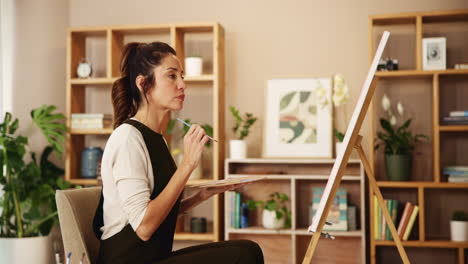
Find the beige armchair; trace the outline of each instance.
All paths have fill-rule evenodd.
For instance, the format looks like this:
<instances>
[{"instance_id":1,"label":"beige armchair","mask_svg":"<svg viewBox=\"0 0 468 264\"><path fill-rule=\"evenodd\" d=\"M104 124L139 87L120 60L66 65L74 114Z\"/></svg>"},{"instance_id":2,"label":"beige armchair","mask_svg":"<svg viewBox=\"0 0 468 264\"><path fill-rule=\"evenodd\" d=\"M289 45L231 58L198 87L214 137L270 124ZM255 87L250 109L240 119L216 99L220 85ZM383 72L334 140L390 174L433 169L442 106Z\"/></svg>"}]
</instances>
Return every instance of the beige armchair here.
<instances>
[{"instance_id":1,"label":"beige armchair","mask_svg":"<svg viewBox=\"0 0 468 264\"><path fill-rule=\"evenodd\" d=\"M62 236L64 245L65 253L72 252L71 263L79 263L83 253L85 253L85 263L96 263L99 247L99 241L95 236L93 229L93 219L99 200L101 192L101 187L93 187L91 188L73 189L56 192L56 200Z\"/></svg>"}]
</instances>

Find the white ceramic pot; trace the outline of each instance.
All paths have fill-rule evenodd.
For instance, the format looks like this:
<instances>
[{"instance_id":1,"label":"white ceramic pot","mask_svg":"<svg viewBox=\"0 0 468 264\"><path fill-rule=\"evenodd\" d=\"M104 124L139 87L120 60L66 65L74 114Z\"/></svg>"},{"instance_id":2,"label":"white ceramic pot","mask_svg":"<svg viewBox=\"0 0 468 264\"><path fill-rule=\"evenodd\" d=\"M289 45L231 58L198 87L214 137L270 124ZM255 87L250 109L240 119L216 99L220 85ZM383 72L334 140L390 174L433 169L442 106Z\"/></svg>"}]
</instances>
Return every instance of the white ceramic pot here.
<instances>
[{"instance_id":1,"label":"white ceramic pot","mask_svg":"<svg viewBox=\"0 0 468 264\"><path fill-rule=\"evenodd\" d=\"M246 141L244 140L230 140L230 158L233 159L245 159L247 155L247 148Z\"/></svg>"},{"instance_id":2,"label":"white ceramic pot","mask_svg":"<svg viewBox=\"0 0 468 264\"><path fill-rule=\"evenodd\" d=\"M188 57L186 58L185 59L185 75L188 76L198 76L202 75L203 61L204 60L200 57Z\"/></svg>"},{"instance_id":3,"label":"white ceramic pot","mask_svg":"<svg viewBox=\"0 0 468 264\"><path fill-rule=\"evenodd\" d=\"M452 221L450 222L451 234L451 240L454 241L461 242L468 241L468 221Z\"/></svg>"},{"instance_id":4,"label":"white ceramic pot","mask_svg":"<svg viewBox=\"0 0 468 264\"><path fill-rule=\"evenodd\" d=\"M54 263L53 254L53 244L51 236L41 236L39 237L17 238L0 238L0 263L18 264L23 263L46 264Z\"/></svg>"},{"instance_id":5,"label":"white ceramic pot","mask_svg":"<svg viewBox=\"0 0 468 264\"><path fill-rule=\"evenodd\" d=\"M343 142L336 142L335 145L335 153L337 158L340 152L341 151L342 151L344 145Z\"/></svg>"},{"instance_id":6,"label":"white ceramic pot","mask_svg":"<svg viewBox=\"0 0 468 264\"><path fill-rule=\"evenodd\" d=\"M285 219L284 215L281 219L278 219L277 220L275 211L271 211L264 209L262 215L262 223L265 228L270 229L279 229L284 227L285 223Z\"/></svg>"}]
</instances>

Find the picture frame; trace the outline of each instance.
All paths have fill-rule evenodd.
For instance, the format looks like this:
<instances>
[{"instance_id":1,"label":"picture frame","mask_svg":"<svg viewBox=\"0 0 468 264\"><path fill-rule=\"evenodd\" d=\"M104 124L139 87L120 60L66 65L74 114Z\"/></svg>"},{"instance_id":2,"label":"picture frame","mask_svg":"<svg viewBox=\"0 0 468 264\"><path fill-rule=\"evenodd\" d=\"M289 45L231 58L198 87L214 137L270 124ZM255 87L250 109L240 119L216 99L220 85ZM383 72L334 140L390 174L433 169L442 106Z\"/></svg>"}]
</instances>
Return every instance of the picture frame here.
<instances>
[{"instance_id":1,"label":"picture frame","mask_svg":"<svg viewBox=\"0 0 468 264\"><path fill-rule=\"evenodd\" d=\"M268 80L266 94L266 107L264 127L263 157L268 158L332 158L333 152L333 107L331 107L332 82L331 78L300 78L278 79Z\"/></svg>"},{"instance_id":2,"label":"picture frame","mask_svg":"<svg viewBox=\"0 0 468 264\"><path fill-rule=\"evenodd\" d=\"M436 38L423 38L422 43L422 48L423 70L446 70L446 37L438 37Z\"/></svg>"}]
</instances>

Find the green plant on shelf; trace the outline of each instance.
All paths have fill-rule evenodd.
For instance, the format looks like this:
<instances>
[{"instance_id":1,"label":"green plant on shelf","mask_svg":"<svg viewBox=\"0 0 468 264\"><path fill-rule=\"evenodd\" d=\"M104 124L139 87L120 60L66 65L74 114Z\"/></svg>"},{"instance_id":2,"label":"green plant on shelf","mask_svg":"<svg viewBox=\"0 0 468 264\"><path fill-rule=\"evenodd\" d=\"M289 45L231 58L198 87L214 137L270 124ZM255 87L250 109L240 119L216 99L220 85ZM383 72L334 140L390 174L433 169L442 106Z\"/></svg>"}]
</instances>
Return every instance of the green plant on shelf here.
<instances>
[{"instance_id":1,"label":"green plant on shelf","mask_svg":"<svg viewBox=\"0 0 468 264\"><path fill-rule=\"evenodd\" d=\"M232 129L236 138L240 140L242 140L249 135L251 126L257 121L257 118L252 115L254 114L249 113L245 113L245 117L243 118L239 112L240 111L233 106L229 106L229 109L234 118L236 123Z\"/></svg>"},{"instance_id":2,"label":"green plant on shelf","mask_svg":"<svg viewBox=\"0 0 468 264\"><path fill-rule=\"evenodd\" d=\"M254 210L258 208L262 208L262 209L270 211L274 211L277 219L279 220L285 217L285 223L284 228L291 228L291 211L286 207L289 201L289 197L285 193L275 192L269 195L269 199L265 201L261 201L247 200L247 205L249 210Z\"/></svg>"},{"instance_id":3,"label":"green plant on shelf","mask_svg":"<svg viewBox=\"0 0 468 264\"><path fill-rule=\"evenodd\" d=\"M462 210L458 210L454 211L454 212L452 216L452 220L455 221L468 221L468 216L466 212Z\"/></svg>"},{"instance_id":4,"label":"green plant on shelf","mask_svg":"<svg viewBox=\"0 0 468 264\"><path fill-rule=\"evenodd\" d=\"M407 119L401 126L397 126L398 120L391 107L391 103L388 97L385 94L382 99L382 106L388 117L388 119L384 118L380 118L380 124L383 129L383 132L377 132L377 138L381 141L374 146L376 150L382 145L384 145L384 154L411 154L415 147L415 145L423 139L428 139L427 135L419 134L414 134L409 130L412 120L411 118ZM398 101L396 108L400 117L403 117L404 111L403 105Z\"/></svg>"}]
</instances>

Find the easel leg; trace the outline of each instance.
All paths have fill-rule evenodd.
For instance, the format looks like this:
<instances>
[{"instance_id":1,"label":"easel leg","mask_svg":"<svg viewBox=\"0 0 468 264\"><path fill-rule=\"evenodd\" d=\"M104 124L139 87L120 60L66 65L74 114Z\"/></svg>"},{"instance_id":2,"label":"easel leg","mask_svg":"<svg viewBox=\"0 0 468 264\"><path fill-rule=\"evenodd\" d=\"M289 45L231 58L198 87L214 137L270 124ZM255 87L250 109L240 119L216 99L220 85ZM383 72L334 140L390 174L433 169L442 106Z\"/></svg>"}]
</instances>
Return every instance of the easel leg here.
<instances>
[{"instance_id":1,"label":"easel leg","mask_svg":"<svg viewBox=\"0 0 468 264\"><path fill-rule=\"evenodd\" d=\"M311 239L309 244L308 249L304 258L302 264L310 264L316 247L320 238L321 234L321 230L314 233L312 239Z\"/></svg>"},{"instance_id":2,"label":"easel leg","mask_svg":"<svg viewBox=\"0 0 468 264\"><path fill-rule=\"evenodd\" d=\"M376 195L379 206L382 208L382 212L385 218L387 224L390 229L391 233L396 245L401 258L404 264L409 264L410 262L407 256L406 252L398 235L397 231L389 213L386 206L384 204L384 200L379 188L378 187L371 167L366 157L363 149L361 144L362 136L359 136L355 147L357 150L360 158L363 163L365 171L371 186L371 191Z\"/></svg>"}]
</instances>

